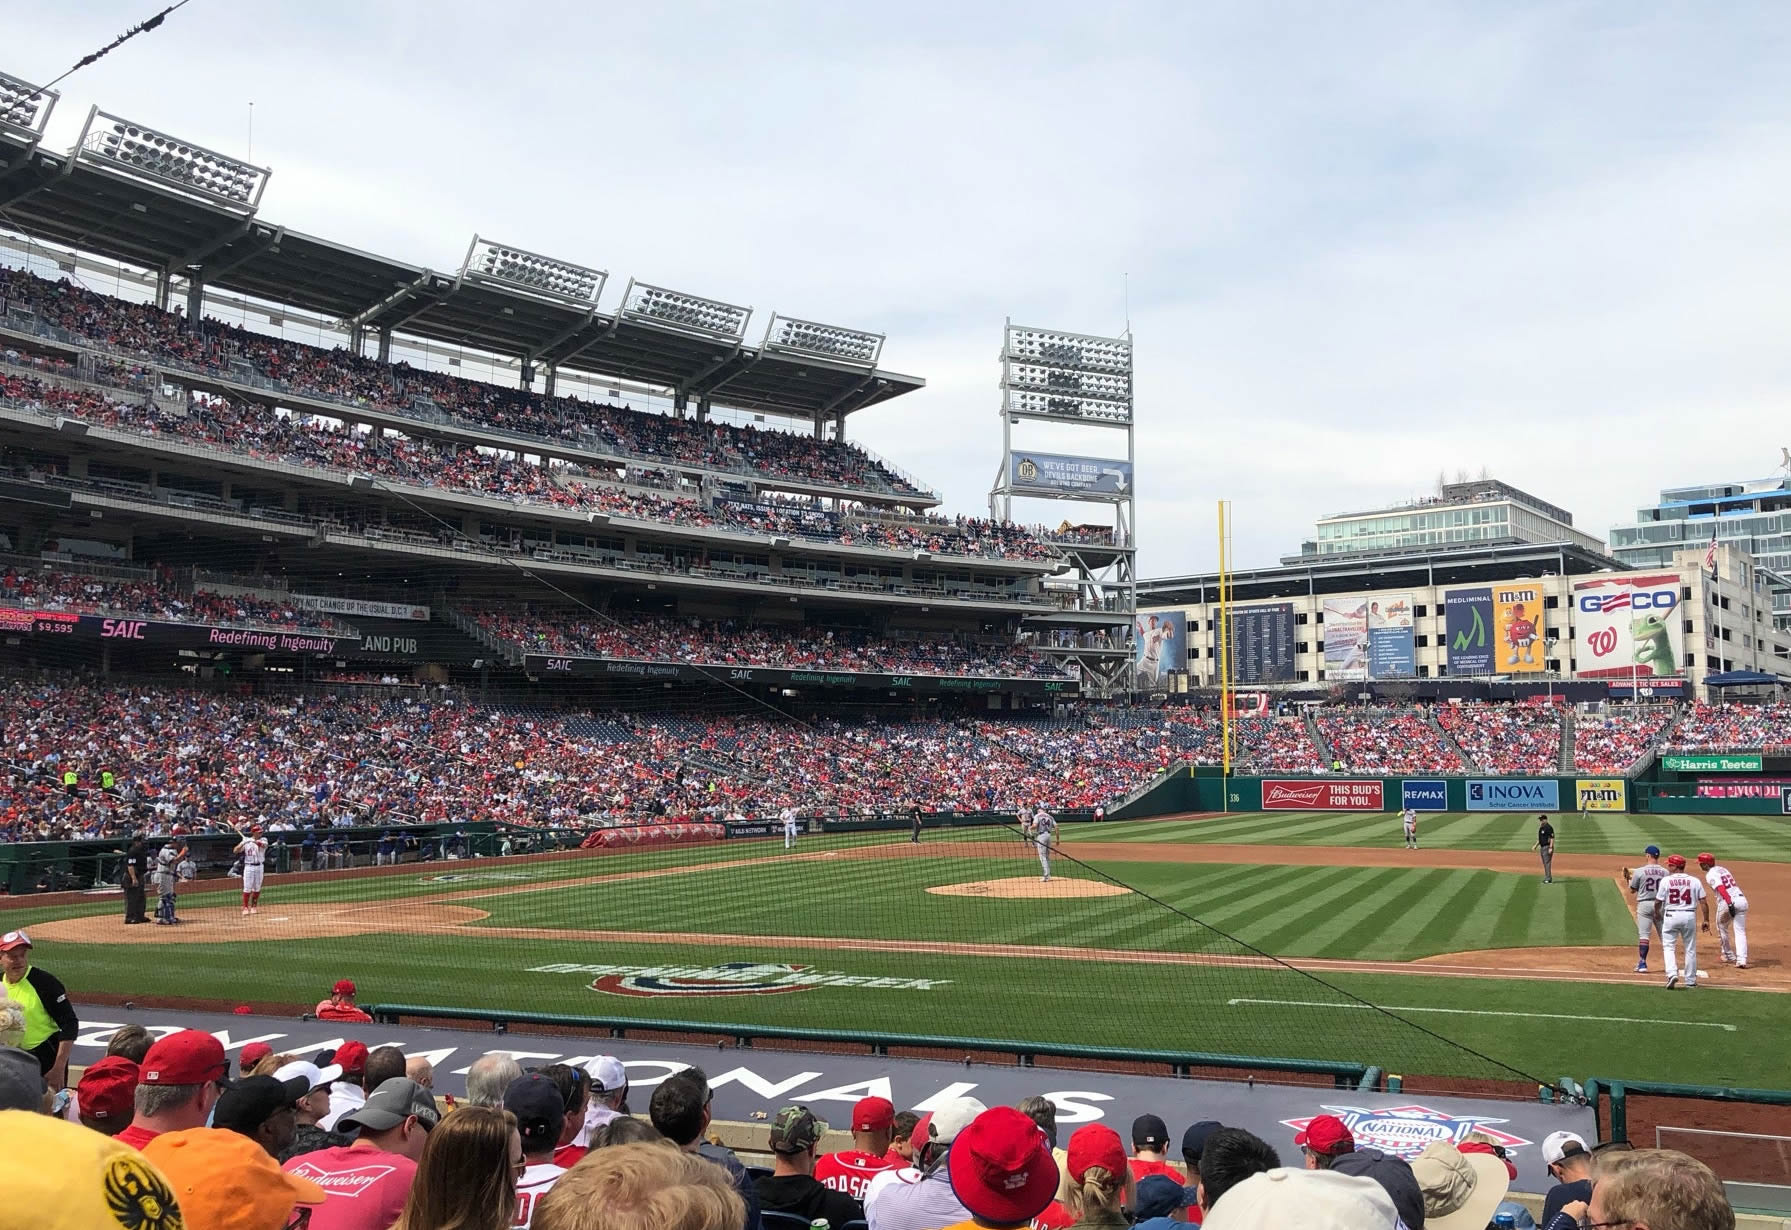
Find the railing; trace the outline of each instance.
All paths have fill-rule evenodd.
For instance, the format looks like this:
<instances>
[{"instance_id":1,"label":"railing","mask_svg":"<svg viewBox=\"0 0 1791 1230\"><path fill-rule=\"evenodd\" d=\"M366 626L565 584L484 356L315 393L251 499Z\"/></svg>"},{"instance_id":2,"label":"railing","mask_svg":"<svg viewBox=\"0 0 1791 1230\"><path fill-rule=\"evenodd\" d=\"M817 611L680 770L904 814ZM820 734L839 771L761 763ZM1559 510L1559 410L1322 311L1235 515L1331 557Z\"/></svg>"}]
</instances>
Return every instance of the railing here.
<instances>
[{"instance_id":1,"label":"railing","mask_svg":"<svg viewBox=\"0 0 1791 1230\"><path fill-rule=\"evenodd\" d=\"M1705 1086L1657 1082L1592 1078L1584 1082L1585 1095L1593 1108L1600 1138L1616 1140L1628 1140L1627 1101L1630 1094L1679 1099L1748 1103L1775 1106L1791 1106L1791 1090L1768 1090L1721 1086ZM1605 1124L1601 1096L1608 1097L1610 1106L1608 1130Z\"/></svg>"}]
</instances>

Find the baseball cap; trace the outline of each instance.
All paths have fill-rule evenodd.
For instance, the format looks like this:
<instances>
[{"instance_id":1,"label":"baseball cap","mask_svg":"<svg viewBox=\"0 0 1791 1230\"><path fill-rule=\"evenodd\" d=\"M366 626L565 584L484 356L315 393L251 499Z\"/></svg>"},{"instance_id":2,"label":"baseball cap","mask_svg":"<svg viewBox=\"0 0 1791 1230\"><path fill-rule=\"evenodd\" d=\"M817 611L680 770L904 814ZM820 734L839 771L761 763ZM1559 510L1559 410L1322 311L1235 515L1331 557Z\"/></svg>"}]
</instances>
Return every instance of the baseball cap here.
<instances>
[{"instance_id":1,"label":"baseball cap","mask_svg":"<svg viewBox=\"0 0 1791 1230\"><path fill-rule=\"evenodd\" d=\"M1131 1207L1136 1221L1169 1216L1177 1209L1192 1207L1197 1203L1195 1188L1183 1186L1167 1175L1152 1174L1137 1181Z\"/></svg>"},{"instance_id":2,"label":"baseball cap","mask_svg":"<svg viewBox=\"0 0 1791 1230\"><path fill-rule=\"evenodd\" d=\"M1067 1150L1067 1167L1072 1181L1078 1184L1082 1183L1089 1169L1098 1166L1122 1181L1128 1172L1124 1145L1116 1131L1102 1124L1090 1123L1078 1128L1070 1137Z\"/></svg>"},{"instance_id":3,"label":"baseball cap","mask_svg":"<svg viewBox=\"0 0 1791 1230\"><path fill-rule=\"evenodd\" d=\"M333 1064L323 1067L307 1061L299 1060L284 1065L273 1074L275 1079L283 1082L302 1077L307 1083L307 1093L323 1085L331 1084L342 1075L342 1069L337 1065Z\"/></svg>"},{"instance_id":4,"label":"baseball cap","mask_svg":"<svg viewBox=\"0 0 1791 1230\"><path fill-rule=\"evenodd\" d=\"M983 1112L958 1133L947 1159L948 1177L953 1194L973 1216L1001 1223L1026 1223L1045 1210L1054 1198L1060 1177L1045 1133L1032 1119L1010 1106L997 1106Z\"/></svg>"},{"instance_id":5,"label":"baseball cap","mask_svg":"<svg viewBox=\"0 0 1791 1230\"><path fill-rule=\"evenodd\" d=\"M517 1078L506 1087L502 1107L514 1115L526 1151L530 1146L557 1145L566 1114L564 1100L553 1080L539 1073L530 1073Z\"/></svg>"},{"instance_id":6,"label":"baseball cap","mask_svg":"<svg viewBox=\"0 0 1791 1230\"><path fill-rule=\"evenodd\" d=\"M1203 1153L1205 1144L1211 1134L1222 1126L1219 1121L1197 1121L1187 1129L1181 1141L1181 1151L1185 1159L1192 1157L1197 1158Z\"/></svg>"},{"instance_id":7,"label":"baseball cap","mask_svg":"<svg viewBox=\"0 0 1791 1230\"><path fill-rule=\"evenodd\" d=\"M1203 1223L1205 1230L1283 1230L1295 1226L1303 1230L1393 1230L1399 1216L1388 1194L1373 1180L1332 1171L1312 1171L1276 1168L1253 1175L1229 1189L1208 1213Z\"/></svg>"},{"instance_id":8,"label":"baseball cap","mask_svg":"<svg viewBox=\"0 0 1791 1230\"><path fill-rule=\"evenodd\" d=\"M1669 868L1683 868L1686 863L1684 856L1676 853L1667 856L1666 863Z\"/></svg>"},{"instance_id":9,"label":"baseball cap","mask_svg":"<svg viewBox=\"0 0 1791 1230\"><path fill-rule=\"evenodd\" d=\"M332 985L332 994L353 996L357 993L355 983L348 979L341 979Z\"/></svg>"},{"instance_id":10,"label":"baseball cap","mask_svg":"<svg viewBox=\"0 0 1791 1230\"><path fill-rule=\"evenodd\" d=\"M17 1047L2 1047L0 1051L0 1109L12 1110L41 1111L47 1087L38 1061L34 1055Z\"/></svg>"},{"instance_id":11,"label":"baseball cap","mask_svg":"<svg viewBox=\"0 0 1791 1230\"><path fill-rule=\"evenodd\" d=\"M336 1049L331 1063L339 1067L343 1075L356 1076L364 1073L369 1052L365 1044L355 1040L348 1040Z\"/></svg>"},{"instance_id":12,"label":"baseball cap","mask_svg":"<svg viewBox=\"0 0 1791 1230\"><path fill-rule=\"evenodd\" d=\"M1377 1149L1367 1148L1356 1150L1338 1157L1333 1161L1333 1169L1338 1173L1371 1179L1384 1190L1393 1203L1403 1223L1408 1227L1425 1227L1425 1201L1410 1164L1403 1159Z\"/></svg>"},{"instance_id":13,"label":"baseball cap","mask_svg":"<svg viewBox=\"0 0 1791 1230\"><path fill-rule=\"evenodd\" d=\"M919 1165L920 1150L931 1141L931 1129L932 1111L920 1114L910 1134L909 1141L915 1155L915 1166Z\"/></svg>"},{"instance_id":14,"label":"baseball cap","mask_svg":"<svg viewBox=\"0 0 1791 1230\"><path fill-rule=\"evenodd\" d=\"M17 948L24 947L28 948L32 946L32 942L25 930L13 930L0 935L0 952L12 951Z\"/></svg>"},{"instance_id":15,"label":"baseball cap","mask_svg":"<svg viewBox=\"0 0 1791 1230\"><path fill-rule=\"evenodd\" d=\"M283 1230L295 1205L315 1206L325 1203L326 1190L306 1177L286 1172L258 1143L234 1131L203 1127L161 1134L144 1146L142 1155L161 1168L178 1200L187 1230Z\"/></svg>"},{"instance_id":16,"label":"baseball cap","mask_svg":"<svg viewBox=\"0 0 1791 1230\"><path fill-rule=\"evenodd\" d=\"M266 1121L280 1111L286 1109L311 1090L308 1083L302 1076L281 1080L271 1076L247 1077L231 1084L219 1098L212 1116L212 1126L250 1136Z\"/></svg>"},{"instance_id":17,"label":"baseball cap","mask_svg":"<svg viewBox=\"0 0 1791 1230\"><path fill-rule=\"evenodd\" d=\"M82 1117L110 1123L130 1120L134 1113L134 1093L139 1081L139 1064L121 1056L107 1056L86 1068L77 1086L78 1106Z\"/></svg>"},{"instance_id":18,"label":"baseball cap","mask_svg":"<svg viewBox=\"0 0 1791 1230\"><path fill-rule=\"evenodd\" d=\"M1149 1148L1159 1151L1168 1144L1168 1131L1163 1119L1153 1114L1145 1114L1134 1119L1131 1129L1131 1140L1134 1148Z\"/></svg>"},{"instance_id":19,"label":"baseball cap","mask_svg":"<svg viewBox=\"0 0 1791 1230\"><path fill-rule=\"evenodd\" d=\"M1713 865L1715 861L1713 854L1706 852L1701 852L1696 857L1696 861L1701 865L1706 866Z\"/></svg>"},{"instance_id":20,"label":"baseball cap","mask_svg":"<svg viewBox=\"0 0 1791 1230\"><path fill-rule=\"evenodd\" d=\"M1541 1148L1541 1156L1545 1165L1554 1165L1559 1163L1566 1157L1579 1153L1587 1152L1586 1141L1577 1134L1566 1131L1558 1131L1545 1136Z\"/></svg>"},{"instance_id":21,"label":"baseball cap","mask_svg":"<svg viewBox=\"0 0 1791 1230\"><path fill-rule=\"evenodd\" d=\"M368 1096L363 1106L337 1121L339 1129L358 1128L373 1132L389 1131L414 1114L425 1129L432 1129L441 1118L432 1095L415 1082L405 1077L393 1077L382 1083ZM563 1111L563 1106L555 1089L555 1106Z\"/></svg>"},{"instance_id":22,"label":"baseball cap","mask_svg":"<svg viewBox=\"0 0 1791 1230\"><path fill-rule=\"evenodd\" d=\"M264 1042L251 1042L244 1045L241 1050L238 1061L239 1070L246 1073L263 1059L273 1054L272 1046Z\"/></svg>"},{"instance_id":23,"label":"baseball cap","mask_svg":"<svg viewBox=\"0 0 1791 1230\"><path fill-rule=\"evenodd\" d=\"M775 1154L798 1154L817 1143L829 1128L826 1123L817 1119L807 1108L797 1105L790 1105L779 1110L773 1118L770 1128L770 1147Z\"/></svg>"},{"instance_id":24,"label":"baseball cap","mask_svg":"<svg viewBox=\"0 0 1791 1230\"><path fill-rule=\"evenodd\" d=\"M1431 1141L1411 1164L1412 1172L1424 1197L1426 1230L1484 1230L1497 1206L1505 1199L1510 1182L1503 1163L1495 1155L1478 1153L1464 1154L1453 1145L1443 1141Z\"/></svg>"},{"instance_id":25,"label":"baseball cap","mask_svg":"<svg viewBox=\"0 0 1791 1230\"><path fill-rule=\"evenodd\" d=\"M600 1055L592 1058L585 1064L585 1070L590 1077L594 1088L603 1092L614 1092L627 1084L626 1070L620 1060L612 1056Z\"/></svg>"},{"instance_id":26,"label":"baseball cap","mask_svg":"<svg viewBox=\"0 0 1791 1230\"><path fill-rule=\"evenodd\" d=\"M895 1110L893 1104L888 1099L872 1096L861 1099L854 1105L851 1117L851 1131L876 1131L893 1129Z\"/></svg>"},{"instance_id":27,"label":"baseball cap","mask_svg":"<svg viewBox=\"0 0 1791 1230\"><path fill-rule=\"evenodd\" d=\"M1644 853L1652 857L1658 857L1660 854L1660 849L1657 845L1649 844L1644 849Z\"/></svg>"},{"instance_id":28,"label":"baseball cap","mask_svg":"<svg viewBox=\"0 0 1791 1230\"><path fill-rule=\"evenodd\" d=\"M1353 1133L1337 1116L1319 1115L1311 1119L1295 1138L1295 1146L1323 1155L1337 1155L1351 1152L1354 1147Z\"/></svg>"},{"instance_id":29,"label":"baseball cap","mask_svg":"<svg viewBox=\"0 0 1791 1230\"><path fill-rule=\"evenodd\" d=\"M141 1230L145 1227L180 1225L180 1214L171 1185L159 1169L136 1150L104 1134L57 1117L20 1110L0 1111L0 1157L29 1159L30 1165L9 1165L6 1186L6 1209L21 1213L19 1221L2 1214L8 1227L28 1225L34 1230Z\"/></svg>"},{"instance_id":30,"label":"baseball cap","mask_svg":"<svg viewBox=\"0 0 1791 1230\"><path fill-rule=\"evenodd\" d=\"M222 1043L210 1033L197 1030L182 1030L161 1038L150 1047L141 1065L140 1083L146 1085L196 1085L224 1078L229 1069Z\"/></svg>"},{"instance_id":31,"label":"baseball cap","mask_svg":"<svg viewBox=\"0 0 1791 1230\"><path fill-rule=\"evenodd\" d=\"M950 1144L963 1129L987 1109L979 1100L968 1097L959 1097L950 1100L932 1113L930 1121L932 1130L930 1139L933 1143Z\"/></svg>"}]
</instances>

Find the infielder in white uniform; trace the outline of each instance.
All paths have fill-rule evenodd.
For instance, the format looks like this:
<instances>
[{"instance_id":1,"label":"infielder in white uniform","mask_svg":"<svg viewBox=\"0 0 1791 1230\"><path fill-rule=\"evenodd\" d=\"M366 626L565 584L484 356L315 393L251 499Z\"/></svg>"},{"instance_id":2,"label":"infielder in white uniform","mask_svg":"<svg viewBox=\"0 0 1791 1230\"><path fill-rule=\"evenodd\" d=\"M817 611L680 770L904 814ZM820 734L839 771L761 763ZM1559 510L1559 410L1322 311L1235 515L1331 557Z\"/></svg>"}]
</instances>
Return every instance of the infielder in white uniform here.
<instances>
[{"instance_id":1,"label":"infielder in white uniform","mask_svg":"<svg viewBox=\"0 0 1791 1230\"><path fill-rule=\"evenodd\" d=\"M1707 852L1697 855L1698 866L1703 869L1711 895L1716 898L1716 932L1724 962L1734 964L1741 969L1748 968L1748 944L1746 930L1748 903L1746 896L1727 869L1716 863L1713 855Z\"/></svg>"},{"instance_id":2,"label":"infielder in white uniform","mask_svg":"<svg viewBox=\"0 0 1791 1230\"><path fill-rule=\"evenodd\" d=\"M1031 833L1042 871L1041 882L1049 882L1051 875L1050 850L1057 826L1054 817L1041 805L1035 811L1032 818Z\"/></svg>"},{"instance_id":3,"label":"infielder in white uniform","mask_svg":"<svg viewBox=\"0 0 1791 1230\"><path fill-rule=\"evenodd\" d=\"M1681 982L1677 957L1677 944L1682 938L1685 945L1684 983L1688 988L1697 987L1696 939L1698 905L1703 902L1706 919L1702 927L1709 929L1707 896L1702 882L1685 872L1685 858L1673 853L1667 859L1668 875L1659 883L1658 892L1663 910L1661 930L1667 975L1666 986L1671 990Z\"/></svg>"},{"instance_id":4,"label":"infielder in white uniform","mask_svg":"<svg viewBox=\"0 0 1791 1230\"><path fill-rule=\"evenodd\" d=\"M259 897L263 886L265 869L265 859L268 843L262 835L263 827L258 824L251 826L250 835L243 838L232 852L241 855L243 864L242 912L245 917L258 912Z\"/></svg>"},{"instance_id":5,"label":"infielder in white uniform","mask_svg":"<svg viewBox=\"0 0 1791 1230\"><path fill-rule=\"evenodd\" d=\"M1415 809L1408 806L1403 810L1403 829L1406 849L1418 849L1417 824L1417 815Z\"/></svg>"},{"instance_id":6,"label":"infielder in white uniform","mask_svg":"<svg viewBox=\"0 0 1791 1230\"><path fill-rule=\"evenodd\" d=\"M1658 935L1660 931L1660 885L1669 872L1657 862L1660 852L1658 846L1650 844L1644 851L1649 861L1629 874L1629 888L1635 896L1635 916L1638 929L1638 961L1636 972L1647 973L1647 963L1652 935Z\"/></svg>"},{"instance_id":7,"label":"infielder in white uniform","mask_svg":"<svg viewBox=\"0 0 1791 1230\"><path fill-rule=\"evenodd\" d=\"M788 806L779 814L783 824L786 851L795 847L798 834L798 813L794 808Z\"/></svg>"}]
</instances>

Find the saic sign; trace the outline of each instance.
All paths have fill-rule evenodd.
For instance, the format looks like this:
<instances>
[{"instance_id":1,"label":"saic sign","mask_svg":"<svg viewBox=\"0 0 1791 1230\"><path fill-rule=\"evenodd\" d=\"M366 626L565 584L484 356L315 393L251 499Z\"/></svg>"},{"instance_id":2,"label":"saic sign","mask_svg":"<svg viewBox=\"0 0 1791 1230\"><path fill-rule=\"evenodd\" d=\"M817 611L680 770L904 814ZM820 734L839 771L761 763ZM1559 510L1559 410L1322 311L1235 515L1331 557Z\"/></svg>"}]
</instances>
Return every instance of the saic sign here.
<instances>
[{"instance_id":1,"label":"saic sign","mask_svg":"<svg viewBox=\"0 0 1791 1230\"><path fill-rule=\"evenodd\" d=\"M103 620L101 634L102 638L117 638L139 640L146 640L147 621L117 620L108 618Z\"/></svg>"}]
</instances>

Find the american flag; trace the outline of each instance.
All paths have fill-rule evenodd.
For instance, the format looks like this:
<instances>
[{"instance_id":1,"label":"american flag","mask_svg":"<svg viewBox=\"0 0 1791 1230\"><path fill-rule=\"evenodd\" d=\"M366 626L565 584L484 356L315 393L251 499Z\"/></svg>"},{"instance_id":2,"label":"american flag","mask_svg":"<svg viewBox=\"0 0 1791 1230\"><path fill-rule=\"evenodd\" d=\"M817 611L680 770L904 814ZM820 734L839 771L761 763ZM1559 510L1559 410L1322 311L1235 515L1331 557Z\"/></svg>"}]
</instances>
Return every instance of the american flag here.
<instances>
[{"instance_id":1,"label":"american flag","mask_svg":"<svg viewBox=\"0 0 1791 1230\"><path fill-rule=\"evenodd\" d=\"M1717 535L1713 527L1712 536L1704 558L1704 566L1714 578L1716 575Z\"/></svg>"}]
</instances>

